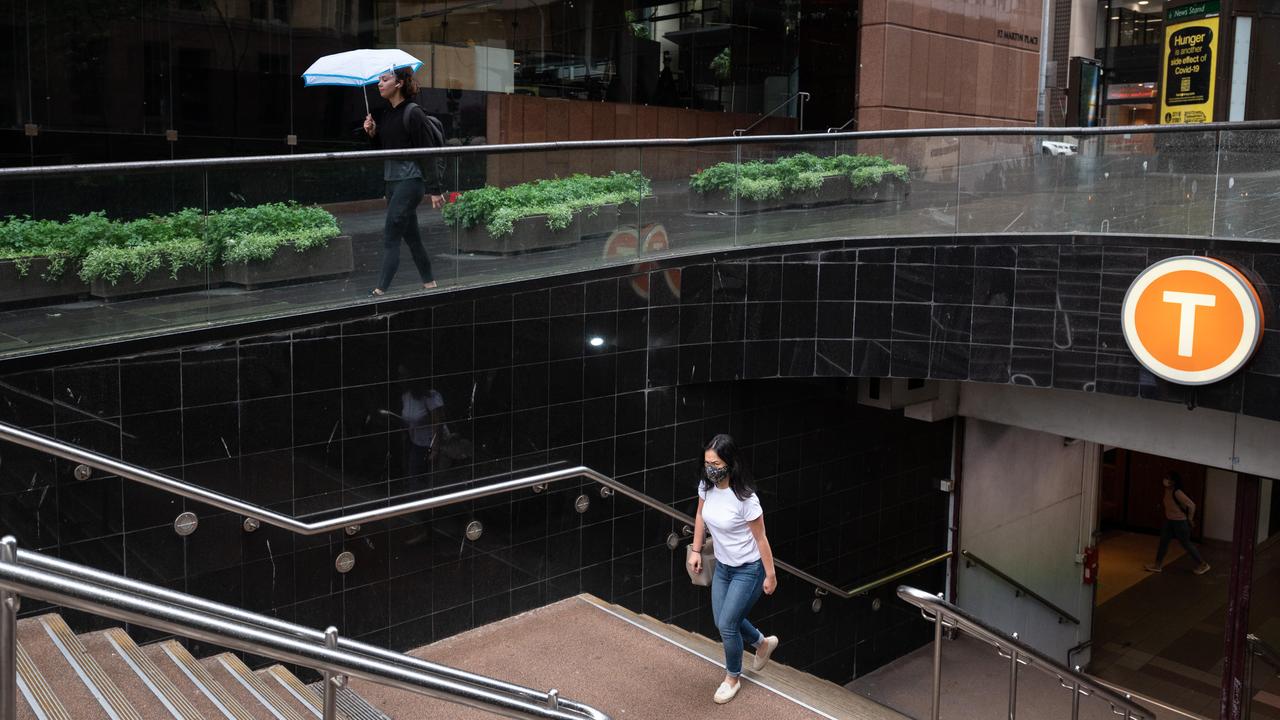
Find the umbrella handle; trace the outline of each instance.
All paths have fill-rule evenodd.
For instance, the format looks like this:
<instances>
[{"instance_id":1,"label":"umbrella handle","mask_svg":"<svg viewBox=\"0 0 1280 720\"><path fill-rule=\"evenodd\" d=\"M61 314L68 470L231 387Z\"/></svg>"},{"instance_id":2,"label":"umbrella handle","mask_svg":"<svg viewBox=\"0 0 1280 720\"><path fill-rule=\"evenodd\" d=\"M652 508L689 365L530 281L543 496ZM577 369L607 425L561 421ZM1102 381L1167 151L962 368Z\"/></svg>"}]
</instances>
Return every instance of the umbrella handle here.
<instances>
[{"instance_id":1,"label":"umbrella handle","mask_svg":"<svg viewBox=\"0 0 1280 720\"><path fill-rule=\"evenodd\" d=\"M366 115L370 114L368 99L367 94L367 85L361 85L362 92L362 96L364 100L366 107Z\"/></svg>"}]
</instances>

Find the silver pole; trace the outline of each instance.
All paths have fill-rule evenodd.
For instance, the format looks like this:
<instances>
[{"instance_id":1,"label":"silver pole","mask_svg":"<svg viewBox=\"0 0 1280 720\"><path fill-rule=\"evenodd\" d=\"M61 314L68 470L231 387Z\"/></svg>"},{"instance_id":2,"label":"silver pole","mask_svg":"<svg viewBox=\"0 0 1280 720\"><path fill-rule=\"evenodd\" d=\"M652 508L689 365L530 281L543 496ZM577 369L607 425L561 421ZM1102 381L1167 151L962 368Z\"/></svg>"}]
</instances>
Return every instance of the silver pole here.
<instances>
[{"instance_id":1,"label":"silver pole","mask_svg":"<svg viewBox=\"0 0 1280 720\"><path fill-rule=\"evenodd\" d=\"M934 645L933 654L933 676L932 685L931 720L940 720L940 690L941 668L941 651L943 624L943 617L941 611L935 613Z\"/></svg>"},{"instance_id":2,"label":"silver pole","mask_svg":"<svg viewBox=\"0 0 1280 720\"><path fill-rule=\"evenodd\" d=\"M1078 720L1079 714L1079 697L1080 695L1079 690L1080 688L1079 683L1073 683L1072 688L1073 695L1072 700L1072 711L1071 716L1072 720Z\"/></svg>"},{"instance_id":3,"label":"silver pole","mask_svg":"<svg viewBox=\"0 0 1280 720\"><path fill-rule=\"evenodd\" d=\"M323 720L337 720L336 706L339 675L327 670L323 674L324 691L323 696ZM327 648L337 649L338 629L332 625L325 629L325 644Z\"/></svg>"},{"instance_id":4,"label":"silver pole","mask_svg":"<svg viewBox=\"0 0 1280 720\"><path fill-rule=\"evenodd\" d=\"M1017 690L1018 660L1018 651L1016 647L1010 647L1010 669L1009 692L1008 719L1015 720L1016 714ZM1017 639L1016 632L1013 639Z\"/></svg>"},{"instance_id":5,"label":"silver pole","mask_svg":"<svg viewBox=\"0 0 1280 720\"><path fill-rule=\"evenodd\" d=\"M17 720L16 614L19 606L19 599L16 593L8 591L0 591L0 720ZM11 536L7 536L0 543L0 563L12 564L16 562L16 540Z\"/></svg>"}]
</instances>

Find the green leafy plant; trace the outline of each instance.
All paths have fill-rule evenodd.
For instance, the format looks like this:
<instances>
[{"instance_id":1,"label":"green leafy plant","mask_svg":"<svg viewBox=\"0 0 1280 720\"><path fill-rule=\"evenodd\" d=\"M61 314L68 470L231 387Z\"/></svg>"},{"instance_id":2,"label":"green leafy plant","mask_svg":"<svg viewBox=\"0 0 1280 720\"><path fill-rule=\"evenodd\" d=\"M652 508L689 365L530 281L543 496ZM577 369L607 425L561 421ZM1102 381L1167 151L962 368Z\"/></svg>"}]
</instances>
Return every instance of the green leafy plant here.
<instances>
[{"instance_id":1,"label":"green leafy plant","mask_svg":"<svg viewBox=\"0 0 1280 720\"><path fill-rule=\"evenodd\" d=\"M573 175L569 177L534 181L500 189L490 186L460 193L443 210L445 222L467 228L484 225L491 236L496 237L512 233L516 220L527 217L545 215L548 227L558 231L567 227L580 212L596 212L604 205L629 203L634 204L651 195L650 181L636 170L628 173L613 172L606 176Z\"/></svg>"},{"instance_id":2,"label":"green leafy plant","mask_svg":"<svg viewBox=\"0 0 1280 720\"><path fill-rule=\"evenodd\" d=\"M893 163L881 156L869 155L842 155L819 157L809 153L799 153L769 162L755 160L742 163L725 162L700 170L690 177L690 187L698 192L724 191L729 197L757 201L768 200L786 195L817 191L827 178L845 176L856 190L879 183L886 177L893 177L905 182L909 182L909 169L904 165Z\"/></svg>"},{"instance_id":3,"label":"green leafy plant","mask_svg":"<svg viewBox=\"0 0 1280 720\"><path fill-rule=\"evenodd\" d=\"M647 40L651 39L651 35L645 20L639 16L632 10L625 10L624 15L626 22L630 24L631 30L635 38Z\"/></svg>"},{"instance_id":4,"label":"green leafy plant","mask_svg":"<svg viewBox=\"0 0 1280 720\"><path fill-rule=\"evenodd\" d=\"M732 69L731 47L725 47L714 57L709 65L709 68L721 82L727 81L731 77Z\"/></svg>"},{"instance_id":5,"label":"green leafy plant","mask_svg":"<svg viewBox=\"0 0 1280 720\"><path fill-rule=\"evenodd\" d=\"M79 264L79 276L88 283L99 279L114 284L127 275L139 282L150 273L162 269L172 278L185 268L205 269L218 262L257 262L269 260L280 248L288 246L299 252L326 244L340 232L335 218L322 208L301 206L296 203L271 203L257 206L223 210L205 215L195 209L185 209L171 214L126 221L111 220L102 212L74 215L63 222L16 217L0 220L0 260L13 260L20 276L28 274L33 259L42 257L50 260L44 279L55 280L74 264Z\"/></svg>"},{"instance_id":6,"label":"green leafy plant","mask_svg":"<svg viewBox=\"0 0 1280 720\"><path fill-rule=\"evenodd\" d=\"M212 262L208 246L202 239L186 238L124 246L102 246L92 249L81 261L80 277L87 282L99 279L115 286L126 274L139 283L150 273L161 268L167 270L169 276L176 278L179 271L186 268L207 268Z\"/></svg>"}]
</instances>

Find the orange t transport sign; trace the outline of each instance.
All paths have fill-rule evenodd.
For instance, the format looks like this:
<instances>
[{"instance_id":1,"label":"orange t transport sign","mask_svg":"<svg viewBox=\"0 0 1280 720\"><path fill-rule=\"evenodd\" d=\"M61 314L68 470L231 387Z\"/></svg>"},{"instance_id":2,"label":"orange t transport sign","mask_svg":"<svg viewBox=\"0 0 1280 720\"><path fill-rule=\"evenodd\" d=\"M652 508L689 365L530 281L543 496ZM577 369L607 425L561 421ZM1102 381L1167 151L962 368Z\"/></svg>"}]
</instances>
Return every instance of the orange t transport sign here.
<instances>
[{"instance_id":1,"label":"orange t transport sign","mask_svg":"<svg viewBox=\"0 0 1280 720\"><path fill-rule=\"evenodd\" d=\"M1264 327L1262 307L1257 291L1244 275L1225 262L1203 256L1179 256L1162 260L1144 270L1134 281L1126 293L1122 311L1122 325L1127 344L1140 363L1158 377L1181 385L1202 385L1220 381L1240 369L1256 350Z\"/></svg>"}]
</instances>

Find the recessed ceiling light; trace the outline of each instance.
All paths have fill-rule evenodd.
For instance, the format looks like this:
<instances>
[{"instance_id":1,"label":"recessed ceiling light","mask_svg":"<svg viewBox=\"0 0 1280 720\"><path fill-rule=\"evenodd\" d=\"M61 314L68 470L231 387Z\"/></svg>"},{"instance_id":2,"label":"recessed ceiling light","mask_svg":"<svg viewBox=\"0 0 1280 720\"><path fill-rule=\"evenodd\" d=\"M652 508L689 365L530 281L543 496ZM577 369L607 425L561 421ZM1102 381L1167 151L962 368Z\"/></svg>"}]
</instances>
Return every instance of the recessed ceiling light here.
<instances>
[{"instance_id":1,"label":"recessed ceiling light","mask_svg":"<svg viewBox=\"0 0 1280 720\"><path fill-rule=\"evenodd\" d=\"M1138 0L1138 5L1141 6L1145 6L1149 4L1149 0Z\"/></svg>"},{"instance_id":2,"label":"recessed ceiling light","mask_svg":"<svg viewBox=\"0 0 1280 720\"><path fill-rule=\"evenodd\" d=\"M594 336L589 339L589 344L593 347L600 347L604 345L604 338L598 336Z\"/></svg>"}]
</instances>

